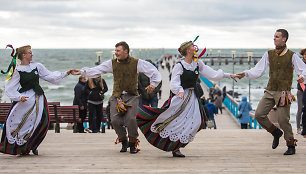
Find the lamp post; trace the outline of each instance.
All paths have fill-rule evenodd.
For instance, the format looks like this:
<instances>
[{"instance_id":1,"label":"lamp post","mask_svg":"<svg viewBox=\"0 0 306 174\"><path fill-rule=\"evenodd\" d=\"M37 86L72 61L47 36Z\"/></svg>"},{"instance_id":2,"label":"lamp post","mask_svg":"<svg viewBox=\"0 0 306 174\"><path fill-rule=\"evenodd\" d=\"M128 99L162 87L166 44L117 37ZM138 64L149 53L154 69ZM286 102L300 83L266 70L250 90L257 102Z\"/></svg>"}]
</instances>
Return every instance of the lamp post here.
<instances>
[{"instance_id":1,"label":"lamp post","mask_svg":"<svg viewBox=\"0 0 306 174\"><path fill-rule=\"evenodd\" d=\"M99 65L101 63L101 59L103 52L104 51L98 51L96 52L97 58L97 62L94 64Z\"/></svg>"},{"instance_id":2,"label":"lamp post","mask_svg":"<svg viewBox=\"0 0 306 174\"><path fill-rule=\"evenodd\" d=\"M233 69L233 75L234 73L234 67L235 55L236 51L234 50L231 51L232 55L232 59ZM233 88L232 96L234 100L234 81L233 79L233 83L232 90Z\"/></svg>"},{"instance_id":3,"label":"lamp post","mask_svg":"<svg viewBox=\"0 0 306 174\"><path fill-rule=\"evenodd\" d=\"M112 57L114 60L116 56L115 55L115 51L111 51L112 55Z\"/></svg>"},{"instance_id":4,"label":"lamp post","mask_svg":"<svg viewBox=\"0 0 306 174\"><path fill-rule=\"evenodd\" d=\"M220 69L221 61L221 50L217 50L218 54L219 65L219 69ZM220 79L218 82L219 88L220 86Z\"/></svg>"},{"instance_id":5,"label":"lamp post","mask_svg":"<svg viewBox=\"0 0 306 174\"><path fill-rule=\"evenodd\" d=\"M252 51L246 51L248 58L249 70L251 68L251 64L252 58L254 52ZM249 102L251 102L251 80L249 80Z\"/></svg>"}]
</instances>

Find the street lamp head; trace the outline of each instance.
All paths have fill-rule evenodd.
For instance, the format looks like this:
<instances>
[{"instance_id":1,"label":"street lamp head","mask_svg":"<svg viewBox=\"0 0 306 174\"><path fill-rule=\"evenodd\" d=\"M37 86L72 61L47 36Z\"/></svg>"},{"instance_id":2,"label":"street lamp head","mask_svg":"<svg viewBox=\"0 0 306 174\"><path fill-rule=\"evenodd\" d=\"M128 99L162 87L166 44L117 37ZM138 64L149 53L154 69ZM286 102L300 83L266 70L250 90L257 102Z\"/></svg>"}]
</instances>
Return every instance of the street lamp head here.
<instances>
[{"instance_id":1,"label":"street lamp head","mask_svg":"<svg viewBox=\"0 0 306 174\"><path fill-rule=\"evenodd\" d=\"M103 53L103 51L98 51L97 50L96 55L101 57Z\"/></svg>"},{"instance_id":2,"label":"street lamp head","mask_svg":"<svg viewBox=\"0 0 306 174\"><path fill-rule=\"evenodd\" d=\"M218 57L222 56L221 55L221 50L217 50L218 54Z\"/></svg>"},{"instance_id":3,"label":"street lamp head","mask_svg":"<svg viewBox=\"0 0 306 174\"><path fill-rule=\"evenodd\" d=\"M252 59L252 58L254 51L246 51L248 57L248 61L251 61Z\"/></svg>"},{"instance_id":4,"label":"street lamp head","mask_svg":"<svg viewBox=\"0 0 306 174\"><path fill-rule=\"evenodd\" d=\"M115 51L111 51L112 55L113 60L115 57Z\"/></svg>"},{"instance_id":5,"label":"street lamp head","mask_svg":"<svg viewBox=\"0 0 306 174\"><path fill-rule=\"evenodd\" d=\"M236 51L234 50L231 51L232 55L232 58L235 59L235 55Z\"/></svg>"}]
</instances>

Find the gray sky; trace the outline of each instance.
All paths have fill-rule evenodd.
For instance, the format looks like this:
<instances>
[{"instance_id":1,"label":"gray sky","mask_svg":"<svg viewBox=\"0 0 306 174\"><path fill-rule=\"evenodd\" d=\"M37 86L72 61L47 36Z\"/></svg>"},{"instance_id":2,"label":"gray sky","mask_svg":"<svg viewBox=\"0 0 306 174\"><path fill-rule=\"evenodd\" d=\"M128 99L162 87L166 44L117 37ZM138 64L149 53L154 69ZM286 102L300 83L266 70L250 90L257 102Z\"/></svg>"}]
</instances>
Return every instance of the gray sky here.
<instances>
[{"instance_id":1,"label":"gray sky","mask_svg":"<svg viewBox=\"0 0 306 174\"><path fill-rule=\"evenodd\" d=\"M273 36L277 28L286 28L289 32L289 39L287 44L289 48L306 48L306 0L300 0L226 0L51 0L0 0L0 48L4 48L8 44L12 44L17 47L29 44L34 48L113 48L116 43L124 40L133 48L177 48L184 41L193 40L197 35L201 35L196 43L199 47L216 48L273 48Z\"/></svg>"}]
</instances>

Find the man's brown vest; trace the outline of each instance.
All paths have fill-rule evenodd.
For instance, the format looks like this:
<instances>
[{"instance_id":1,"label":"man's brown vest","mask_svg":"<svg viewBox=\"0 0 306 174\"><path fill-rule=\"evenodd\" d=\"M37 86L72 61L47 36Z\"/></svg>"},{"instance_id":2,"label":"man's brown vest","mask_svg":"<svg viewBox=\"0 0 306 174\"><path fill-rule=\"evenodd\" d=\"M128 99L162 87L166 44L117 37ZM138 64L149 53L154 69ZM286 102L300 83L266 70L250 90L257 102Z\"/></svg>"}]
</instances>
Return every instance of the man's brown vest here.
<instances>
[{"instance_id":1,"label":"man's brown vest","mask_svg":"<svg viewBox=\"0 0 306 174\"><path fill-rule=\"evenodd\" d=\"M137 86L138 88L138 76L137 69L138 59L131 57L130 56L131 60L128 62L117 62L117 59L113 59L112 62L113 74L114 82L113 89L113 93L112 95L116 97L120 97L123 91L125 91L130 94L134 95L138 95Z\"/></svg>"},{"instance_id":2,"label":"man's brown vest","mask_svg":"<svg viewBox=\"0 0 306 174\"><path fill-rule=\"evenodd\" d=\"M269 81L266 89L272 91L286 91L291 90L292 83L293 77L293 72L292 57L294 53L294 52L288 49L288 50L285 54L281 56L277 54L275 50L270 50L268 51L269 59L269 69L270 67L269 74Z\"/></svg>"}]
</instances>

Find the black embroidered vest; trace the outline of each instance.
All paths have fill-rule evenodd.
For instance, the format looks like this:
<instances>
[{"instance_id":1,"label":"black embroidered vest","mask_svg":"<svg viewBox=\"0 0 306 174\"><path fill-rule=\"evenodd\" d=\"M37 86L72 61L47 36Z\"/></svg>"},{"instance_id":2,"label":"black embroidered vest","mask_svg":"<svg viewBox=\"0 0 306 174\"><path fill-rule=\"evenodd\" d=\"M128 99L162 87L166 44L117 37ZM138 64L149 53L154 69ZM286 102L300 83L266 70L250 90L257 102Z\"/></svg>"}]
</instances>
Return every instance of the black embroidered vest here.
<instances>
[{"instance_id":1,"label":"black embroidered vest","mask_svg":"<svg viewBox=\"0 0 306 174\"><path fill-rule=\"evenodd\" d=\"M36 94L41 95L45 93L39 84L39 77L37 67L30 72L26 72L18 71L20 75L20 81L21 89L18 91L21 93L27 91L31 89L33 89Z\"/></svg>"},{"instance_id":2,"label":"black embroidered vest","mask_svg":"<svg viewBox=\"0 0 306 174\"><path fill-rule=\"evenodd\" d=\"M198 91L196 83L199 76L199 67L197 64L197 68L193 71L185 69L182 63L180 62L179 62L181 65L183 69L183 72L181 76L180 75L181 85L184 88L182 89L193 88L195 89L195 92L197 97L202 97L200 96L199 95L199 89Z\"/></svg>"}]
</instances>

